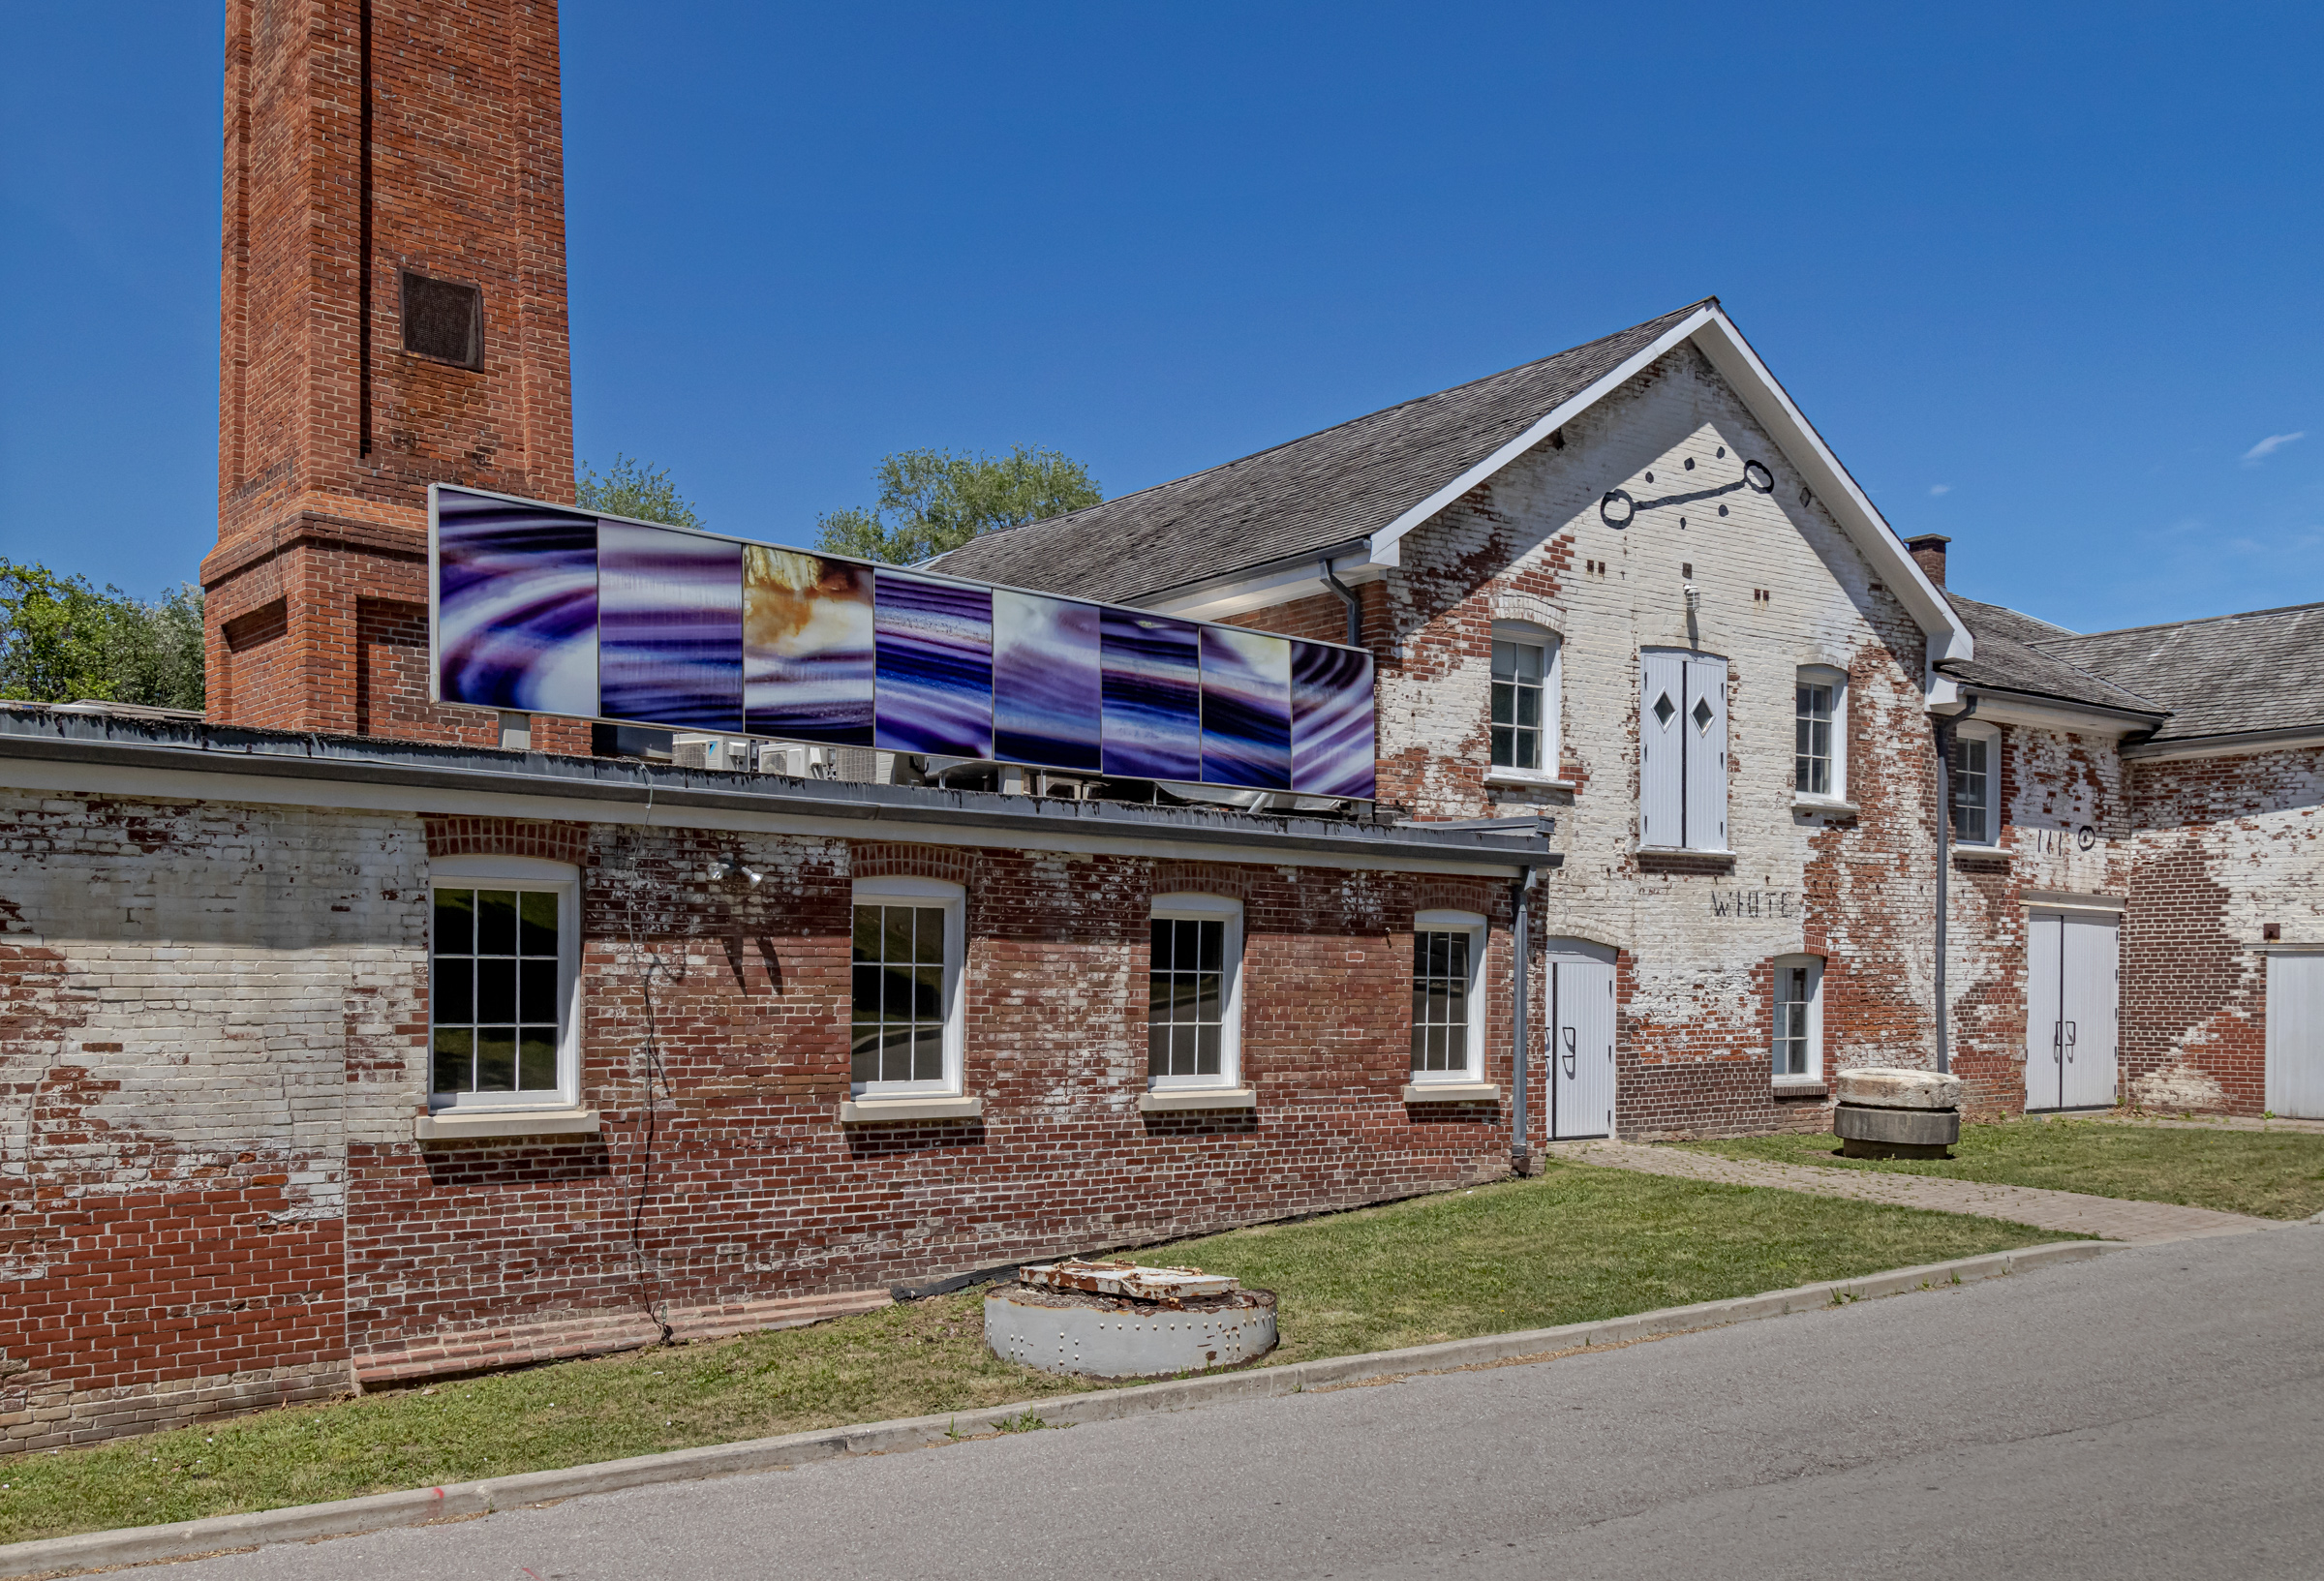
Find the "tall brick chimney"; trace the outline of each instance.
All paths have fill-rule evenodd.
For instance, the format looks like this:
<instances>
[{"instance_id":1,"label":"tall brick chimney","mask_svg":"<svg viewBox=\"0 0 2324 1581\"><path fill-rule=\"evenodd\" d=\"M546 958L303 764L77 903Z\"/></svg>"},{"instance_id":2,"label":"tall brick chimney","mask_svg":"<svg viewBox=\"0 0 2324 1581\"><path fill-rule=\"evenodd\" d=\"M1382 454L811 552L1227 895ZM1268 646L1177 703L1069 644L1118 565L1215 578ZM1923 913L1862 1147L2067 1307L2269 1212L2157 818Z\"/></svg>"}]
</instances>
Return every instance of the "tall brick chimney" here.
<instances>
[{"instance_id":1,"label":"tall brick chimney","mask_svg":"<svg viewBox=\"0 0 2324 1581\"><path fill-rule=\"evenodd\" d=\"M1906 540L1906 546L1912 558L1931 582L1941 589L1945 588L1948 536L1942 534L1923 534Z\"/></svg>"},{"instance_id":2,"label":"tall brick chimney","mask_svg":"<svg viewBox=\"0 0 2324 1581\"><path fill-rule=\"evenodd\" d=\"M227 0L218 544L203 562L209 716L226 723L487 744L500 740L495 714L427 704L425 487L441 480L567 502L573 493L557 11L554 0ZM587 751L587 726L548 721L535 745Z\"/></svg>"}]
</instances>

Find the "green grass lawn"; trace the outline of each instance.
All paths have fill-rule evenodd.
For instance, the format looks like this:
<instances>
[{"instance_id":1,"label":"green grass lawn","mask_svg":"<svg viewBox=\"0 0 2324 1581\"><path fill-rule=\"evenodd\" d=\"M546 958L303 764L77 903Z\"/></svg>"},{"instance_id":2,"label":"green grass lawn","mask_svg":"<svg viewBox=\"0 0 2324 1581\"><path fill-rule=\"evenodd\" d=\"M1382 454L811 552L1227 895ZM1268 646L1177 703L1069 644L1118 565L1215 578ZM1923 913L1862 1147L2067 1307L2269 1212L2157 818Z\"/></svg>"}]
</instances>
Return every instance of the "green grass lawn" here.
<instances>
[{"instance_id":1,"label":"green grass lawn","mask_svg":"<svg viewBox=\"0 0 2324 1581\"><path fill-rule=\"evenodd\" d=\"M1965 1124L1952 1160L1879 1160L1841 1159L1838 1140L1827 1134L1758 1137L1684 1144L1736 1158L1929 1174L2196 1206L2279 1219L2305 1218L2324 1209L2324 1134L2181 1128L2077 1119L2022 1119L1991 1124Z\"/></svg>"},{"instance_id":2,"label":"green grass lawn","mask_svg":"<svg viewBox=\"0 0 2324 1581\"><path fill-rule=\"evenodd\" d=\"M841 1424L977 1408L1093 1387L1000 1361L982 1347L980 1290L805 1328L565 1363L252 1416L79 1450L0 1461L0 1542L357 1496ZM1139 1253L1144 1262L1190 1262L1277 1292L1283 1343L1269 1364L1621 1315L2058 1239L2029 1227L1768 1190L1740 1188L1556 1164L1544 1176L1293 1225L1246 1230Z\"/></svg>"}]
</instances>

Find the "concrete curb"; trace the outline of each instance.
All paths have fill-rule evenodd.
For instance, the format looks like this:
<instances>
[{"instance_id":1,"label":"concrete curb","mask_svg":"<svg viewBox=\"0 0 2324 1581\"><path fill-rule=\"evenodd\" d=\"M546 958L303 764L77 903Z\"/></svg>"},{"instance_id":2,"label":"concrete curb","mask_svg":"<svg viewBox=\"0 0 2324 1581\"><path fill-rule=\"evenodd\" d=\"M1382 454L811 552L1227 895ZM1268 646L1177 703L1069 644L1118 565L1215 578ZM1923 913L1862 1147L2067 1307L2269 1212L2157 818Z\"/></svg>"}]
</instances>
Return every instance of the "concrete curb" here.
<instances>
[{"instance_id":1,"label":"concrete curb","mask_svg":"<svg viewBox=\"0 0 2324 1581\"><path fill-rule=\"evenodd\" d=\"M776 1469L844 1455L908 1450L1002 1431L1003 1422L1027 1415L1059 1427L1514 1360L1723 1326L1942 1285L1984 1280L2126 1250L2125 1243L2084 1240L2058 1242L1759 1294L1565 1325L980 1409L975 1411L813 1431L423 1489L162 1526L123 1529L0 1546L0 1577L25 1578L156 1562L456 1519L626 1488Z\"/></svg>"}]
</instances>

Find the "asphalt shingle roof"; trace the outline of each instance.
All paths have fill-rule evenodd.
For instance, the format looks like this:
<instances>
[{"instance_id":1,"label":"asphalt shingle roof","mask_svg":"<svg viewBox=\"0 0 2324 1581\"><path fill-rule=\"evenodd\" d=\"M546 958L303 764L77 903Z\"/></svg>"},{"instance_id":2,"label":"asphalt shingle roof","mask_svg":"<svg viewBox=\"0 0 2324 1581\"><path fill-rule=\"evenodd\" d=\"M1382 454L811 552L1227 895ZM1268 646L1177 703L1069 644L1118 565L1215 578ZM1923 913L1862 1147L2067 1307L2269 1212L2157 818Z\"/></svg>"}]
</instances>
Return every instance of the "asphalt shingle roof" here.
<instances>
[{"instance_id":1,"label":"asphalt shingle roof","mask_svg":"<svg viewBox=\"0 0 2324 1581\"><path fill-rule=\"evenodd\" d=\"M1974 657L1943 665L1944 673L1973 684L2113 710L2162 715L2164 707L2054 653L2046 645L2060 639L2073 639L2074 633L2006 608L1972 600L1947 591L1946 597L1974 638Z\"/></svg>"},{"instance_id":2,"label":"asphalt shingle roof","mask_svg":"<svg viewBox=\"0 0 2324 1581\"><path fill-rule=\"evenodd\" d=\"M2172 713L2154 740L2170 741L2324 724L2324 604L2309 604L2194 621L2050 639L2041 644L2044 652L2081 668L2100 672Z\"/></svg>"},{"instance_id":3,"label":"asphalt shingle roof","mask_svg":"<svg viewBox=\"0 0 2324 1581\"><path fill-rule=\"evenodd\" d=\"M951 575L1126 603L1172 588L1336 547L1385 527L1611 371L1703 304L1697 303L1577 348L1442 392L1418 398L1224 465L1075 512L985 534L934 562Z\"/></svg>"}]
</instances>

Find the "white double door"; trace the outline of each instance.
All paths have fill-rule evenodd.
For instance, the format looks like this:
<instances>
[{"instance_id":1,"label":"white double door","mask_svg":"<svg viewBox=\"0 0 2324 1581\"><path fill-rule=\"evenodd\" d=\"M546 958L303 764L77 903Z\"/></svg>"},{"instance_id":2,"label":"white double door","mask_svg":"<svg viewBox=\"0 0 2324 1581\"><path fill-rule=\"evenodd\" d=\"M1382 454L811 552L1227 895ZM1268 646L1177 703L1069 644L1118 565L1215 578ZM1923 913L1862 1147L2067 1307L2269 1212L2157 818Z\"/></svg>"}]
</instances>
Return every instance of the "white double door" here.
<instances>
[{"instance_id":1,"label":"white double door","mask_svg":"<svg viewBox=\"0 0 2324 1581\"><path fill-rule=\"evenodd\" d=\"M1545 982L1550 1137L1554 1140L1612 1136L1615 1102L1615 951L1578 939L1550 939L1545 947Z\"/></svg>"},{"instance_id":2,"label":"white double door","mask_svg":"<svg viewBox=\"0 0 2324 1581\"><path fill-rule=\"evenodd\" d=\"M2027 1109L2036 1110L2107 1108L2117 1103L2119 973L2119 919L2109 915L2034 911L2029 917Z\"/></svg>"},{"instance_id":3,"label":"white double door","mask_svg":"<svg viewBox=\"0 0 2324 1581\"><path fill-rule=\"evenodd\" d=\"M2324 954L2283 953L2267 957L2267 1000L2265 1039L2265 1100L2267 1109L2283 1117L2324 1118Z\"/></svg>"}]
</instances>

